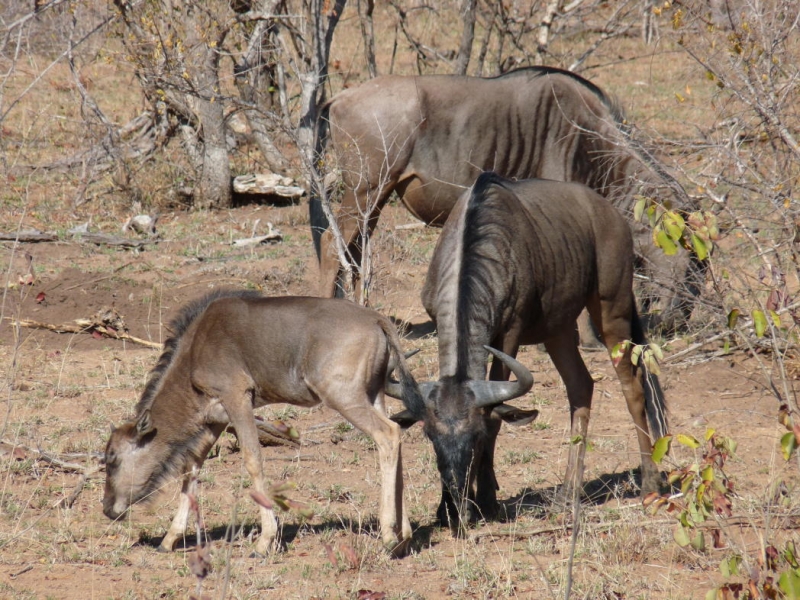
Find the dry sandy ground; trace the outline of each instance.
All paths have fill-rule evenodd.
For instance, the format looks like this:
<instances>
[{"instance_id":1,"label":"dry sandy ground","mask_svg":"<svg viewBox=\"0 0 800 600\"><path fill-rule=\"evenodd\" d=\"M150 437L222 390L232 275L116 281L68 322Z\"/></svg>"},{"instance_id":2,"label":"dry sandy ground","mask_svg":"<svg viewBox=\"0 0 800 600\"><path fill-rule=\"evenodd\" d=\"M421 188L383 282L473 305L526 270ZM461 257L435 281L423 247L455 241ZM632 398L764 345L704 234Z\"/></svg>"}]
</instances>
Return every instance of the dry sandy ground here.
<instances>
[{"instance_id":1,"label":"dry sandy ground","mask_svg":"<svg viewBox=\"0 0 800 600\"><path fill-rule=\"evenodd\" d=\"M129 416L159 352L143 345L101 337L11 326L17 318L62 325L113 307L132 336L157 343L166 339L168 320L183 303L216 286L251 287L272 294L314 294L317 274L303 207L247 206L218 214L178 213L162 215L158 225L160 241L139 251L68 242L0 246L3 264L8 267L0 336L0 363L4 377L0 467L0 598L171 598L197 593L197 581L187 566L195 536L186 539L187 550L161 555L155 548L176 508L177 482L151 509L136 509L127 521L112 524L100 512L103 472L92 475L70 509L57 506L80 483L80 471L38 460L37 449L86 467L96 464L90 456L102 450L111 424ZM539 420L530 426L502 429L497 456L501 498L509 515L505 522L479 524L468 539L454 539L434 523L439 484L432 449L417 425L403 435L406 496L415 532L413 554L400 560L388 559L380 549L375 520L378 498L377 454L371 441L326 409L300 410L279 405L260 412L293 424L301 433L301 448L269 447L263 450L269 480L295 482L292 498L313 504L317 515L306 523L291 514L283 516L284 551L266 559L250 558L257 513L247 494L248 480L232 437L224 435L201 476L201 508L212 544L213 568L199 593L215 598L295 598L459 598L548 598L563 594L570 539L569 518L550 507L549 497L563 475L567 446L568 411L563 386L546 356L537 348L525 348L520 358L535 374L534 390L516 404L541 409ZM575 556L575 598L700 598L719 581L718 562L736 546L755 556L767 514L786 510L768 507L771 485L782 479L791 487L797 482L796 467L786 468L780 455L776 402L760 382L758 358L737 354L712 360L693 352L684 363L664 365L663 380L670 405L672 430L701 437L709 426L737 440L739 450L726 469L736 483L735 514L746 516L750 524L727 529L724 548L701 553L679 549L672 539L673 522L666 514L646 515L637 496L635 432L605 352L589 352L586 359L597 383L585 479L594 499L585 503ZM390 207L381 227L374 307L413 327L403 346L423 349L410 363L419 380L436 377L436 340L418 298L437 230L394 228L411 220L403 210ZM231 247L232 239L248 237L259 218L259 232L269 220L283 232L283 242L245 249ZM684 340L665 340L666 355L685 346ZM119 224L108 222L98 228L114 234ZM677 460L690 460L693 454L685 449L676 453ZM230 527L234 532L234 543L225 542Z\"/></svg>"}]
</instances>

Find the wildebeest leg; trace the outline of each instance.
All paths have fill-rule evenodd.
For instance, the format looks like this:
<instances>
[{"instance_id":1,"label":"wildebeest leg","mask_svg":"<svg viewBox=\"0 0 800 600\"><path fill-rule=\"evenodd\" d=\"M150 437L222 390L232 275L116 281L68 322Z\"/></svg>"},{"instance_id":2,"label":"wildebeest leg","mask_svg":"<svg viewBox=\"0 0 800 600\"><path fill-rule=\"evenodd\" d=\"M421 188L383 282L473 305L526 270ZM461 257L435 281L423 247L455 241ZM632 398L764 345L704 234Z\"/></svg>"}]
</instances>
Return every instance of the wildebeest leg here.
<instances>
[{"instance_id":1,"label":"wildebeest leg","mask_svg":"<svg viewBox=\"0 0 800 600\"><path fill-rule=\"evenodd\" d=\"M173 550L178 539L183 536L187 527L191 507L190 496L196 496L197 488L197 472L200 466L194 465L190 471L184 474L178 509L169 529L160 543L159 550L169 552Z\"/></svg>"},{"instance_id":2,"label":"wildebeest leg","mask_svg":"<svg viewBox=\"0 0 800 600\"><path fill-rule=\"evenodd\" d=\"M577 495L582 483L583 466L593 390L593 381L578 349L579 340L576 324L571 331L545 342L545 347L560 376L566 387L569 402L571 419L570 442L567 468L563 487L559 494L559 501L577 500Z\"/></svg>"},{"instance_id":3,"label":"wildebeest leg","mask_svg":"<svg viewBox=\"0 0 800 600\"><path fill-rule=\"evenodd\" d=\"M646 413L644 389L631 360L631 349L629 348L615 366L616 373L620 381L629 411L635 424L641 457L642 483L642 495L659 490L660 476L657 467L651 457L651 442ZM626 318L614 315L614 311L608 303L602 302L602 334L609 353L620 342L631 339L632 334L630 317Z\"/></svg>"},{"instance_id":4,"label":"wildebeest leg","mask_svg":"<svg viewBox=\"0 0 800 600\"><path fill-rule=\"evenodd\" d=\"M485 418L487 437L483 451L476 464L476 486L475 501L480 517L489 520L496 518L499 510L499 505L497 501L497 491L499 487L494 469L494 458L497 438L503 422L489 411Z\"/></svg>"},{"instance_id":5,"label":"wildebeest leg","mask_svg":"<svg viewBox=\"0 0 800 600\"><path fill-rule=\"evenodd\" d=\"M237 432L245 466L252 481L254 491L262 494L266 493L261 456L261 451L256 424L253 412L253 382L243 371L227 379L232 382L225 392L219 394L220 400L226 411L231 423ZM260 554L265 555L277 549L278 525L273 511L259 505L262 529L261 534L256 545L256 551Z\"/></svg>"},{"instance_id":6,"label":"wildebeest leg","mask_svg":"<svg viewBox=\"0 0 800 600\"><path fill-rule=\"evenodd\" d=\"M336 218L342 240L347 250L347 258L353 266L353 279L350 283L356 293L356 297L360 298L359 276L358 271L361 265L363 241L363 234L370 236L377 223L382 209L396 182L392 181L379 188L360 188L355 191L348 186L345 191L339 211ZM337 287L342 271L335 239L330 228L323 233L321 240L320 267L320 297L333 297L337 292ZM367 231L362 232L365 219Z\"/></svg>"},{"instance_id":7,"label":"wildebeest leg","mask_svg":"<svg viewBox=\"0 0 800 600\"><path fill-rule=\"evenodd\" d=\"M366 399L363 403L355 403L338 407L334 405L347 420L360 430L373 438L377 446L382 479L379 521L382 541L385 548L397 556L402 556L407 551L412 532L403 497L403 483L401 445L401 427L390 420ZM374 402L379 405L384 405L382 396Z\"/></svg>"},{"instance_id":8,"label":"wildebeest leg","mask_svg":"<svg viewBox=\"0 0 800 600\"><path fill-rule=\"evenodd\" d=\"M586 350L601 350L605 347L598 338L598 332L595 328L589 316L588 312L584 309L581 313L578 319L578 327L581 347Z\"/></svg>"}]
</instances>

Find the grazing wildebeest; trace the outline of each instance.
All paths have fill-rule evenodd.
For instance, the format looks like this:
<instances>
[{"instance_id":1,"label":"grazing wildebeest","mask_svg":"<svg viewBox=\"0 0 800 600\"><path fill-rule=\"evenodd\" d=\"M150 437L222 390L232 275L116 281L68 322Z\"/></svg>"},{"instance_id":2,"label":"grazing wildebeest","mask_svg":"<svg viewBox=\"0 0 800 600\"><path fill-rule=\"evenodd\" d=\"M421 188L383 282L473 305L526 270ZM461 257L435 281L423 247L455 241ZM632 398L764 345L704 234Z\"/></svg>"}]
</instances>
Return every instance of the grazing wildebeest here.
<instances>
[{"instance_id":1,"label":"grazing wildebeest","mask_svg":"<svg viewBox=\"0 0 800 600\"><path fill-rule=\"evenodd\" d=\"M179 509L160 547L170 551L185 531L189 514L189 495L196 492L196 473L222 431L233 424L255 492L266 492L253 408L279 402L308 407L322 403L336 410L356 427L373 438L377 446L382 478L379 522L383 544L397 555L405 551L412 533L403 500L400 427L385 416L383 390L390 361L399 368L401 395L411 397L420 393L404 361L396 331L389 320L377 313L344 300L297 297L264 298L253 292L222 290L185 306L170 326L173 331L137 405L135 418L113 430L105 451L106 481L102 512L111 519L121 518L134 503L150 499L175 476L184 477ZM277 524L272 510L260 507L262 531L255 549L262 554L276 547Z\"/></svg>"},{"instance_id":2,"label":"grazing wildebeest","mask_svg":"<svg viewBox=\"0 0 800 600\"><path fill-rule=\"evenodd\" d=\"M427 224L443 225L460 194L473 183L480 172L490 170L510 179L543 178L584 183L606 197L627 217L634 232L635 251L642 270L652 281L642 295L655 299L647 309L653 324L670 329L688 315L690 293L696 293L700 278L697 262L682 248L672 257L654 246L649 226L632 219L636 195L645 194L684 212L695 210L694 204L674 179L644 150L630 138L620 107L597 86L573 73L546 67L531 67L490 78L459 76L382 76L341 92L329 102L327 122L333 154L337 157L344 179L344 195L337 216L338 227L356 265L360 261L362 242L359 227L367 220L370 235L391 192L396 191L409 211ZM320 260L321 279L320 296L333 297L341 272L332 234L316 199L310 205L312 231Z\"/></svg>"},{"instance_id":3,"label":"grazing wildebeest","mask_svg":"<svg viewBox=\"0 0 800 600\"><path fill-rule=\"evenodd\" d=\"M437 243L422 294L423 304L438 326L439 382L420 384L421 400L408 404L404 417L423 421L426 434L433 443L442 480L443 495L437 516L455 528L474 516L474 506L485 516L493 516L497 508L493 454L500 421L478 403L469 388L486 377L487 344L514 357L520 345L543 343L566 387L571 416L571 438L586 439L594 383L578 350L576 319L585 306L609 350L627 339L638 345L646 344L632 292L632 245L630 229L621 215L601 196L582 184L537 180L512 181L484 172L456 204ZM658 489L659 473L651 458L650 430L658 438L666 433L665 403L656 376L646 370L642 360L633 366L630 347L614 366L636 428L642 464L642 493ZM576 475L583 460L583 443L570 446L565 486L579 485ZM508 367L493 359L490 380L508 380Z\"/></svg>"}]
</instances>

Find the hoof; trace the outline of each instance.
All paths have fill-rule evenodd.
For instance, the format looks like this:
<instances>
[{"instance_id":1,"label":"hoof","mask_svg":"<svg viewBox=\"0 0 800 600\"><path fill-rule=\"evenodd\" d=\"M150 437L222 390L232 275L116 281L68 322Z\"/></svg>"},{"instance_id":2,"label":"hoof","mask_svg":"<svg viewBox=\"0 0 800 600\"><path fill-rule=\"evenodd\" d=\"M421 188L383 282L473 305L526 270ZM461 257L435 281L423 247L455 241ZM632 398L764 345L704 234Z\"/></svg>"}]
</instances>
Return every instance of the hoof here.
<instances>
[{"instance_id":1,"label":"hoof","mask_svg":"<svg viewBox=\"0 0 800 600\"><path fill-rule=\"evenodd\" d=\"M401 558L407 555L410 549L410 539L407 538L401 541L394 540L389 543L384 542L384 546L390 555L395 558Z\"/></svg>"},{"instance_id":2,"label":"hoof","mask_svg":"<svg viewBox=\"0 0 800 600\"><path fill-rule=\"evenodd\" d=\"M259 539L255 551L251 555L251 557L259 557L263 558L276 553L280 550L280 545L278 539L264 540Z\"/></svg>"}]
</instances>

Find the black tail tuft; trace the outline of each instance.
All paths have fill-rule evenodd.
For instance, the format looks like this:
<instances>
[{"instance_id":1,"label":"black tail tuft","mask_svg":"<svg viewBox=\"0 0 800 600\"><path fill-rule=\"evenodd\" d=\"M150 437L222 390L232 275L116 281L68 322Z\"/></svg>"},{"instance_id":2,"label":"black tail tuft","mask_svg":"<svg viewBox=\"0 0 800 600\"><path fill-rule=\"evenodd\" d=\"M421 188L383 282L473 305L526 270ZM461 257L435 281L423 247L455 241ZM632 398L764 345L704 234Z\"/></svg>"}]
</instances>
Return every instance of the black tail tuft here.
<instances>
[{"instance_id":1,"label":"black tail tuft","mask_svg":"<svg viewBox=\"0 0 800 600\"><path fill-rule=\"evenodd\" d=\"M665 398L657 375L649 371L645 366L644 361L640 361L639 368L641 375L641 382L644 390L645 400L645 407L652 440L655 441L668 433L667 409ZM634 305L631 325L632 343L643 346L648 344L636 307Z\"/></svg>"}]
</instances>

